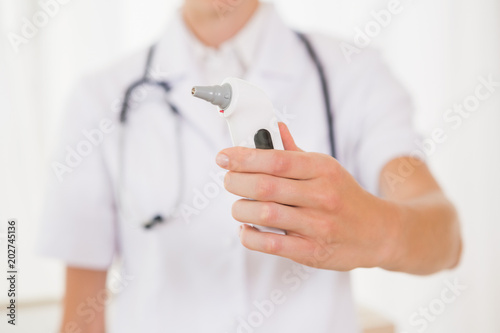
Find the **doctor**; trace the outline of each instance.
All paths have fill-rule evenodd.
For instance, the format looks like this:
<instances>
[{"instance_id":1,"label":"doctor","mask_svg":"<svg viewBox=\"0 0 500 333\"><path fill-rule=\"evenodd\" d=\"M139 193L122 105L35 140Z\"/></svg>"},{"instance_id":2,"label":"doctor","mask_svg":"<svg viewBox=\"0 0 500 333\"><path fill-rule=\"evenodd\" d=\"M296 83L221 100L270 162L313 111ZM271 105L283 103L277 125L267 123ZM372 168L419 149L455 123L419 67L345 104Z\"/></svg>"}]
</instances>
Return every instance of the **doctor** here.
<instances>
[{"instance_id":1,"label":"doctor","mask_svg":"<svg viewBox=\"0 0 500 333\"><path fill-rule=\"evenodd\" d=\"M418 139L411 126L411 105L407 96L375 51L365 50L348 66L335 39L315 34L308 37L323 65L333 108L336 155L331 157L320 76L303 42L280 19L273 6L253 0L233 2L231 9L214 6L213 0L186 0L149 59L145 49L102 73L91 76L80 84L69 104L59 151L54 160L54 181L49 190L41 242L41 252L62 259L67 264L65 310L60 332L342 332L358 332L348 271L358 267L375 267L416 274L428 274L457 266L461 245L457 216L418 154ZM282 121L280 128L286 151L261 151L231 147L230 137L224 122L208 104L190 97L191 86L219 83L228 76L241 77L258 85L268 93ZM147 75L170 85L167 93L157 85L145 85L131 96L126 123L120 123L119 106L126 90L143 76L147 62ZM287 229L287 236L258 232L246 223ZM114 261L120 268L120 274L106 274ZM110 303L115 310L105 325L105 311ZM153 220L152 228L143 227ZM181 115L173 113L172 104ZM114 297L109 302L106 291Z\"/></svg>"}]
</instances>

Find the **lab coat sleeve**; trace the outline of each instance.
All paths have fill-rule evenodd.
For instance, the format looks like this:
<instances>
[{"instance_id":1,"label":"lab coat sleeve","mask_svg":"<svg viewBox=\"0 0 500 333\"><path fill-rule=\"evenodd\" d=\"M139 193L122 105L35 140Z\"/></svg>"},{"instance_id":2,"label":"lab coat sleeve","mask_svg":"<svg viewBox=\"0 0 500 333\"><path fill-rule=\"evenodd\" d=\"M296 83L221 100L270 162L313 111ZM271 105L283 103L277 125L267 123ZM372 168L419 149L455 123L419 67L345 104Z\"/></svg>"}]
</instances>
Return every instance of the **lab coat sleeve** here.
<instances>
[{"instance_id":1,"label":"lab coat sleeve","mask_svg":"<svg viewBox=\"0 0 500 333\"><path fill-rule=\"evenodd\" d=\"M358 60L363 63L357 67L360 73L354 89L358 92L352 96L360 101L357 109L358 117L352 117L357 122L352 126L358 128L358 134L354 156L357 172L356 177L365 188L372 193L378 195L381 171L390 161L399 157L410 156L418 156L423 158L422 154L417 154L419 137L413 125L413 105L409 95L402 85L393 75L378 52L373 50L364 50L365 54Z\"/></svg>"},{"instance_id":2,"label":"lab coat sleeve","mask_svg":"<svg viewBox=\"0 0 500 333\"><path fill-rule=\"evenodd\" d=\"M42 218L40 226L38 248L42 255L60 259L70 266L103 270L109 268L116 250L116 220L114 196L104 157L104 146L116 130L110 105L101 98L95 84L82 82L75 91L65 112L60 136L56 139L58 147L54 156L51 160Z\"/></svg>"},{"instance_id":3,"label":"lab coat sleeve","mask_svg":"<svg viewBox=\"0 0 500 333\"><path fill-rule=\"evenodd\" d=\"M413 125L413 105L409 95L402 85L394 76L377 50L367 49L363 55L358 59L359 63L353 65L356 69L356 79L351 96L359 101L355 111L358 116L354 118L357 136L355 146L355 152L352 156L356 171L355 176L364 188L375 195L379 195L379 186L381 171L390 161L399 157L416 156L423 158L422 154L418 154L418 146L419 136Z\"/></svg>"}]
</instances>

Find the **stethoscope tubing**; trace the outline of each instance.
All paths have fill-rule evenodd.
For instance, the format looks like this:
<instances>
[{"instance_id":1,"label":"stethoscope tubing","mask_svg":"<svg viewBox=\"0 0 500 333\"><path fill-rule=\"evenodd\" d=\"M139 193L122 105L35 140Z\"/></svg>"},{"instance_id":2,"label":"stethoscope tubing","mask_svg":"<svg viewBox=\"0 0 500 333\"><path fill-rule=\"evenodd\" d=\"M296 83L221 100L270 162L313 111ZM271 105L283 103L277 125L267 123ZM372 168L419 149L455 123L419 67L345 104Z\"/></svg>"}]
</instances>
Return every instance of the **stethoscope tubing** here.
<instances>
[{"instance_id":1,"label":"stethoscope tubing","mask_svg":"<svg viewBox=\"0 0 500 333\"><path fill-rule=\"evenodd\" d=\"M117 206L122 218L127 218L124 213L127 207L123 207L123 201L119 199L122 195L124 190L123 186L124 182L124 162L125 132L130 106L131 97L135 89L145 85L156 86L162 88L167 96L171 90L171 85L166 81L155 80L150 74L153 60L156 48L154 44L149 50L143 76L138 80L132 83L126 90L120 114L120 131L118 159L118 177L116 189ZM328 129L328 133L329 145L331 156L336 157L336 147L334 129L334 116L328 82L323 65L315 49L307 36L300 32L296 32L297 36L304 45L317 71L321 86ZM181 144L177 144L178 174L178 191L176 201L166 218L159 214L143 224L144 229L151 229L157 224L167 221L173 217L178 213L184 193L185 172L184 163L184 156ZM166 102L170 109L176 120L175 129L176 139L180 141L182 133L181 127L181 121L182 115L177 107L167 98Z\"/></svg>"}]
</instances>

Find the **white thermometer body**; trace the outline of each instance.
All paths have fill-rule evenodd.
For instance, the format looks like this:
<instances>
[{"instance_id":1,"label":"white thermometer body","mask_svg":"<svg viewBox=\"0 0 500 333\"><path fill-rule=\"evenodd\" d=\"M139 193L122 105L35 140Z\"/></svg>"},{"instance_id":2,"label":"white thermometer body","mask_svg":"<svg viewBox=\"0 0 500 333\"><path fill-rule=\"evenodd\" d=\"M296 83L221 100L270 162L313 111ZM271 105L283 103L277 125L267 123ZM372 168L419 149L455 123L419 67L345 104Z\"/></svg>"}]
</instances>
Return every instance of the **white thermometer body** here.
<instances>
[{"instance_id":1,"label":"white thermometer body","mask_svg":"<svg viewBox=\"0 0 500 333\"><path fill-rule=\"evenodd\" d=\"M196 97L206 100L219 107L219 114L226 119L234 146L241 146L249 148L266 149L275 149L282 150L284 149L280 134L277 120L272 103L265 93L258 87L246 81L235 78L226 78L220 86L202 87L194 87L192 93ZM253 226L263 232L270 232L280 234L286 234L286 232L280 229L258 226Z\"/></svg>"}]
</instances>

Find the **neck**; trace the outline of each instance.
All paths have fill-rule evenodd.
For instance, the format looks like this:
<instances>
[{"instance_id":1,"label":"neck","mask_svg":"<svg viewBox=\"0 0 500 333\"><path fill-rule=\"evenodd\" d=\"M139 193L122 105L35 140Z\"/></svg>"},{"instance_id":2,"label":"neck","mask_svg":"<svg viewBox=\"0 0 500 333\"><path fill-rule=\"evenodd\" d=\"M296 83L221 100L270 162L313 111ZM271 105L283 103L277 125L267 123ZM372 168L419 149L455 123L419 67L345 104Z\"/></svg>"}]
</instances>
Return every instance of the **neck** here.
<instances>
[{"instance_id":1,"label":"neck","mask_svg":"<svg viewBox=\"0 0 500 333\"><path fill-rule=\"evenodd\" d=\"M222 6L217 6L212 4L218 2L207 1L202 4L198 1L192 0L186 0L183 9L183 17L186 24L195 36L204 44L211 47L217 47L237 34L246 24L255 12L259 5L259 0L249 0L239 1L238 5L231 6L221 1Z\"/></svg>"}]
</instances>

